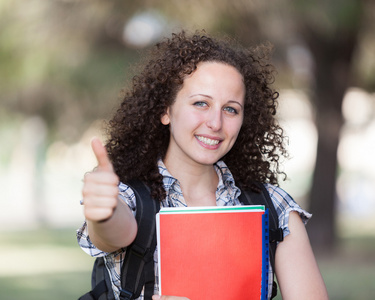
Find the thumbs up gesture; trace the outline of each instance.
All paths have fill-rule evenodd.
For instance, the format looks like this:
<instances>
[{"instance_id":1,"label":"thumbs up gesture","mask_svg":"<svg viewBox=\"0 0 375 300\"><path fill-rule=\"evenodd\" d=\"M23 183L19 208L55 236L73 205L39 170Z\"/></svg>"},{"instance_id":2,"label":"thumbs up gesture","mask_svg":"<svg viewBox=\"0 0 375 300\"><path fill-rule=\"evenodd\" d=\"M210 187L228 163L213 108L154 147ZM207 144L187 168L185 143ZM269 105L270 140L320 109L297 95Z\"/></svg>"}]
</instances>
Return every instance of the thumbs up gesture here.
<instances>
[{"instance_id":1,"label":"thumbs up gesture","mask_svg":"<svg viewBox=\"0 0 375 300\"><path fill-rule=\"evenodd\" d=\"M98 162L98 166L93 172L86 174L82 191L84 208L84 214L87 220L96 222L106 220L111 218L117 206L118 187L119 179L115 173L112 164L109 159L106 149L98 138L93 138L91 145Z\"/></svg>"}]
</instances>

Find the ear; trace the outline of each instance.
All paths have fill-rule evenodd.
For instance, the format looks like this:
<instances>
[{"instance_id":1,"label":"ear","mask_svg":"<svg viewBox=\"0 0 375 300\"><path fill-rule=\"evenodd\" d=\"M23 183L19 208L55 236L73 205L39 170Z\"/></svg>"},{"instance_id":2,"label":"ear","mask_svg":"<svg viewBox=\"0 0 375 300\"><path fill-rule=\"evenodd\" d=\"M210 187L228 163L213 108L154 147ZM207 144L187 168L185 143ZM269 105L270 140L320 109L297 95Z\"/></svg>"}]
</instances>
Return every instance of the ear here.
<instances>
[{"instance_id":1,"label":"ear","mask_svg":"<svg viewBox=\"0 0 375 300\"><path fill-rule=\"evenodd\" d=\"M170 122L169 111L169 107L167 110L161 118L161 123L164 125L168 125Z\"/></svg>"}]
</instances>

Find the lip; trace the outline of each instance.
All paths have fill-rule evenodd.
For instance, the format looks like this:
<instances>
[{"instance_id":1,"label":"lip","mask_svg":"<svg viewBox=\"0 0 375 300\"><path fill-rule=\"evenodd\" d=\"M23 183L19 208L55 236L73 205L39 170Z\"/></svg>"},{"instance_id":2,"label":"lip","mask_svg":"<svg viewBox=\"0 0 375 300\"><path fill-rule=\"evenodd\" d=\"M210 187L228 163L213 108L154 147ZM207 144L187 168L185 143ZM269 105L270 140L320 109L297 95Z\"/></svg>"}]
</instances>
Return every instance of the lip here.
<instances>
[{"instance_id":1,"label":"lip","mask_svg":"<svg viewBox=\"0 0 375 300\"><path fill-rule=\"evenodd\" d=\"M221 143L222 143L223 139L221 138L216 137L207 135L195 135L196 140L197 140L200 145L207 149L214 150L219 148ZM219 142L216 144L209 144L205 143L202 139L206 139L213 140Z\"/></svg>"}]
</instances>

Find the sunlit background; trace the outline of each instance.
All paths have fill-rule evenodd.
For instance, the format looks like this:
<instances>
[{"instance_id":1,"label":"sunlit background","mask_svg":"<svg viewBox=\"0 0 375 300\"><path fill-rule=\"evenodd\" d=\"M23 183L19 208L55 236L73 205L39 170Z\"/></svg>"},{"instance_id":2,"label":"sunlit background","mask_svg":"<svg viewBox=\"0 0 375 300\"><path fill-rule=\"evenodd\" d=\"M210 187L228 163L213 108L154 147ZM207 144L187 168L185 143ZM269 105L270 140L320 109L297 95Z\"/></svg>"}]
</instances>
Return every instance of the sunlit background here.
<instances>
[{"instance_id":1,"label":"sunlit background","mask_svg":"<svg viewBox=\"0 0 375 300\"><path fill-rule=\"evenodd\" d=\"M308 209L317 152L319 111L314 101L317 62L314 58L314 49L299 31L302 19L319 32L327 32L334 35L355 31L355 43L353 53L346 63L351 71L339 113L344 121L339 133L337 156L338 165L336 178L335 219L337 241L333 252L318 257L331 299L372 299L375 291L371 281L375 273L375 261L371 254L375 252L375 114L375 29L372 21L375 16L375 4L370 1L340 1L341 10L337 9L336 1L317 1L312 5L305 1L232 1L228 0L186 1L110 1L58 0L54 1L32 0L28 1L2 0L0 4L0 169L0 299L75 299L89 289L92 259L83 253L75 243L75 230L83 221L82 208L79 204L83 174L94 167L96 162L90 148L90 140L94 135L104 138L102 122L110 117L119 99L120 92L134 73L132 66L140 60L145 50L166 35L184 28L191 30L204 29L211 34L229 34L248 46L269 42L274 45L273 62L278 71L275 86L280 94L278 118L289 138L290 158L283 163L288 179L281 184L304 208ZM337 49L337 55L344 49Z\"/></svg>"}]
</instances>

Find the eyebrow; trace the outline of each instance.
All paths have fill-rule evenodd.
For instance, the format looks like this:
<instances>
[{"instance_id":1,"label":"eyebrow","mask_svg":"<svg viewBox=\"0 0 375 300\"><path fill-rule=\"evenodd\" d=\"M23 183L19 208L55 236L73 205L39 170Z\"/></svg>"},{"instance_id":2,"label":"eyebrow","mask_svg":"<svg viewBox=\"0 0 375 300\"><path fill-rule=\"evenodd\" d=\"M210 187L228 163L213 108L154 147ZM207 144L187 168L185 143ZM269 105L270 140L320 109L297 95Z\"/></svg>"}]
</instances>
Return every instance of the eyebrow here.
<instances>
[{"instance_id":1,"label":"eyebrow","mask_svg":"<svg viewBox=\"0 0 375 300\"><path fill-rule=\"evenodd\" d=\"M190 96L188 97L191 98L192 98L196 96L201 96L206 97L212 99L214 98L209 95L203 94L194 94ZM242 107L243 109L243 105L237 101L235 100L229 100L228 103L235 103Z\"/></svg>"},{"instance_id":2,"label":"eyebrow","mask_svg":"<svg viewBox=\"0 0 375 300\"><path fill-rule=\"evenodd\" d=\"M243 105L237 101L235 100L230 100L227 102L231 103L235 103L238 104L242 109L243 107Z\"/></svg>"}]
</instances>

